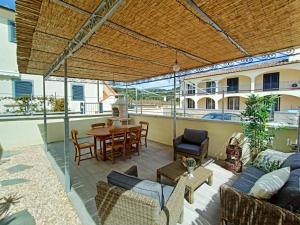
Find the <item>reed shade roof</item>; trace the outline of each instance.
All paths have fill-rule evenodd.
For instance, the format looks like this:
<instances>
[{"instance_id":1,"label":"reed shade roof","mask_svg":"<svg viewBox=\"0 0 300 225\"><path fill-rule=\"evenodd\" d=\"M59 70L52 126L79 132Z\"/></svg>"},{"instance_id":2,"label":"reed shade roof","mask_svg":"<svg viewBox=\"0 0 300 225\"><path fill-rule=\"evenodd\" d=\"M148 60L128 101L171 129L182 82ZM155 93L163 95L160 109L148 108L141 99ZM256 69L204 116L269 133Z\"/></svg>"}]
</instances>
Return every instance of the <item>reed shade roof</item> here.
<instances>
[{"instance_id":1,"label":"reed shade roof","mask_svg":"<svg viewBox=\"0 0 300 225\"><path fill-rule=\"evenodd\" d=\"M182 70L203 66L210 64L241 58L246 56L223 35L202 20L194 9L183 0L138 0L127 0L89 40L85 45L68 59L68 73L69 77L106 80L131 81L148 78L172 72L172 66L175 60L176 52L178 48L178 59ZM221 0L217 1L209 0L193 0L197 5L215 22L222 28L243 48L251 55L261 54L300 45L300 0L293 0L264 1L258 0L247 1L239 0ZM65 0L65 2L75 6L71 9L48 0L16 0L17 51L19 73L44 74L53 62L64 49L99 3L99 0L87 0L83 1ZM62 65L53 75L62 76L64 72ZM160 45L156 41L165 45Z\"/></svg>"}]
</instances>

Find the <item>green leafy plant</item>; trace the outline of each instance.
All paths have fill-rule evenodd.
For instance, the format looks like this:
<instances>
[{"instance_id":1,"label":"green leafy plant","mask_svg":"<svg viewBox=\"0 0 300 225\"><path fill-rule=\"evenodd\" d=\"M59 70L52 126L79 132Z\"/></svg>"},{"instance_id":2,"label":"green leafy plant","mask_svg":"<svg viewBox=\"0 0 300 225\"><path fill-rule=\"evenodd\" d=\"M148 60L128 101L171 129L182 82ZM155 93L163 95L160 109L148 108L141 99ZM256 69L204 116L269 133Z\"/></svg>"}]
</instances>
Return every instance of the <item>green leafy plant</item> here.
<instances>
[{"instance_id":1,"label":"green leafy plant","mask_svg":"<svg viewBox=\"0 0 300 225\"><path fill-rule=\"evenodd\" d=\"M19 203L19 201L21 198L21 197L15 194L16 195L11 195L7 197L4 197L0 198L0 216L7 215L7 214L9 211L12 205L17 204L15 203Z\"/></svg>"},{"instance_id":2,"label":"green leafy plant","mask_svg":"<svg viewBox=\"0 0 300 225\"><path fill-rule=\"evenodd\" d=\"M64 98L58 98L50 97L49 100L50 103L52 108L53 112L60 112L64 111Z\"/></svg>"},{"instance_id":3,"label":"green leafy plant","mask_svg":"<svg viewBox=\"0 0 300 225\"><path fill-rule=\"evenodd\" d=\"M266 172L267 173L271 172L275 170L277 170L281 168L281 163L283 163L279 160L269 160L268 157L262 154L258 154L257 156L252 163L252 165L253 165L259 169L260 169Z\"/></svg>"},{"instance_id":4,"label":"green leafy plant","mask_svg":"<svg viewBox=\"0 0 300 225\"><path fill-rule=\"evenodd\" d=\"M253 160L259 152L266 150L271 145L272 139L274 135L268 128L267 124L269 120L271 112L276 100L279 97L272 95L274 96L263 96L263 97L256 95L252 94L246 101L246 106L245 111L241 113L243 118L242 126L244 134L249 142L249 146L251 153L251 160Z\"/></svg>"}]
</instances>

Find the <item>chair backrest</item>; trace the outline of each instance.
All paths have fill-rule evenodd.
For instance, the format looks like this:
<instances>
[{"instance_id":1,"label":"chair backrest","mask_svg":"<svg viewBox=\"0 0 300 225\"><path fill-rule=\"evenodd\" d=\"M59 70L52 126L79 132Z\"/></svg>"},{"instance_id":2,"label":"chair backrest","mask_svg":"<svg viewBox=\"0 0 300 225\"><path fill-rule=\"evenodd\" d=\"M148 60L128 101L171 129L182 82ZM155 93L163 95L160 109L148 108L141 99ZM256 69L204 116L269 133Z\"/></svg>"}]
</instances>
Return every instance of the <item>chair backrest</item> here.
<instances>
[{"instance_id":1,"label":"chair backrest","mask_svg":"<svg viewBox=\"0 0 300 225\"><path fill-rule=\"evenodd\" d=\"M100 223L98 224L107 225L114 225L121 224L126 225L141 224L141 222L148 225L163 224L160 221L160 217L161 211L159 202L156 199L136 193L132 191L123 189L116 186L112 186L102 180L97 183L97 194L95 198L98 215Z\"/></svg>"},{"instance_id":2,"label":"chair backrest","mask_svg":"<svg viewBox=\"0 0 300 225\"><path fill-rule=\"evenodd\" d=\"M91 127L92 129L104 127L107 125L104 123L94 123L96 124L91 124Z\"/></svg>"},{"instance_id":3,"label":"chair backrest","mask_svg":"<svg viewBox=\"0 0 300 225\"><path fill-rule=\"evenodd\" d=\"M141 128L142 134L147 136L149 127L149 122L144 121L140 121L139 123L141 126Z\"/></svg>"},{"instance_id":4,"label":"chair backrest","mask_svg":"<svg viewBox=\"0 0 300 225\"><path fill-rule=\"evenodd\" d=\"M78 147L78 137L77 139L78 131L77 130L73 128L71 131L71 135L72 141L75 147Z\"/></svg>"},{"instance_id":5,"label":"chair backrest","mask_svg":"<svg viewBox=\"0 0 300 225\"><path fill-rule=\"evenodd\" d=\"M188 143L200 145L208 136L208 132L204 130L200 130L185 128L184 133L184 137L183 135L184 142L188 142Z\"/></svg>"},{"instance_id":6,"label":"chair backrest","mask_svg":"<svg viewBox=\"0 0 300 225\"><path fill-rule=\"evenodd\" d=\"M116 143L116 139L118 143L118 144L119 146L122 141L125 148L126 143L126 139L127 129L125 128L120 128L112 127L114 128L110 129L110 132L112 140L112 148Z\"/></svg>"},{"instance_id":7,"label":"chair backrest","mask_svg":"<svg viewBox=\"0 0 300 225\"><path fill-rule=\"evenodd\" d=\"M137 126L139 127L133 127L129 129L129 138L130 142L139 143L141 138L141 126Z\"/></svg>"}]
</instances>

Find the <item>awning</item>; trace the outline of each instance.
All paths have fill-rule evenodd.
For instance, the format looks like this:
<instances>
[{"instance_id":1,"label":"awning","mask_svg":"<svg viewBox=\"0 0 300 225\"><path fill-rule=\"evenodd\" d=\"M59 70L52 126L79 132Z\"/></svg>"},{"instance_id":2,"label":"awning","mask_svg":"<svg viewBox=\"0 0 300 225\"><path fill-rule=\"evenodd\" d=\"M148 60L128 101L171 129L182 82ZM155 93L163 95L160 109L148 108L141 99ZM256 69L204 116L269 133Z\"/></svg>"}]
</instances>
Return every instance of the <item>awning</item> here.
<instances>
[{"instance_id":1,"label":"awning","mask_svg":"<svg viewBox=\"0 0 300 225\"><path fill-rule=\"evenodd\" d=\"M19 72L33 74L63 76L62 55L68 56L68 77L122 81L134 81L171 73L176 56L182 70L209 65L222 62L299 46L300 42L300 1L296 0L269 1L251 0L253 1L231 0L214 1L210 0L123 0L108 0L104 1L88 0L83 1L67 0L17 0L16 7L17 46L17 53ZM74 48L71 53L66 51L68 46ZM92 35L84 37L90 30Z\"/></svg>"}]
</instances>

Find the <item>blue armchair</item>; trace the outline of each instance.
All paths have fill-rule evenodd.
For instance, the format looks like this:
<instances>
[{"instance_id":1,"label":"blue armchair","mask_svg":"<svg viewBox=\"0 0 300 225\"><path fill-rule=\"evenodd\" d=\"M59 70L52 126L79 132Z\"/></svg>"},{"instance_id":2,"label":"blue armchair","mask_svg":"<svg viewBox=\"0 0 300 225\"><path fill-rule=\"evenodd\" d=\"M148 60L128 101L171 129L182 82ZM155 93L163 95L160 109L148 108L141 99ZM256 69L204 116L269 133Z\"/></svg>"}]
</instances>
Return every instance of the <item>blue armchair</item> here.
<instances>
[{"instance_id":1,"label":"blue armchair","mask_svg":"<svg viewBox=\"0 0 300 225\"><path fill-rule=\"evenodd\" d=\"M207 157L208 153L208 149L209 141L208 132L204 130L200 130L190 129L186 128L184 131L184 134L180 136L173 140L174 154L174 160L176 160L178 154L181 155L188 157L192 157L198 160L200 164L202 163L203 159Z\"/></svg>"}]
</instances>

